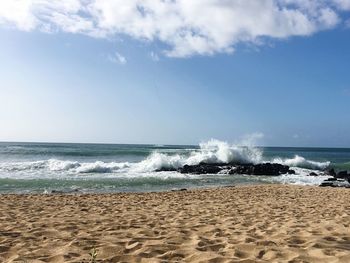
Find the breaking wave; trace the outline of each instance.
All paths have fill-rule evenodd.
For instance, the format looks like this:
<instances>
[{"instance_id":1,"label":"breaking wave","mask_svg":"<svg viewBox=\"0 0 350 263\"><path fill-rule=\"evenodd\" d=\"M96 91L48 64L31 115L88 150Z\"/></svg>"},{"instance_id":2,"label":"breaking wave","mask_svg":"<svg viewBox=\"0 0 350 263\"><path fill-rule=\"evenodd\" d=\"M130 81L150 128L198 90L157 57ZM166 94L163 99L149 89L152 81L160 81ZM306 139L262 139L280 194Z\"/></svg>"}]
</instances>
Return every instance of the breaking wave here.
<instances>
[{"instance_id":1,"label":"breaking wave","mask_svg":"<svg viewBox=\"0 0 350 263\"><path fill-rule=\"evenodd\" d=\"M99 161L88 163L80 163L76 161L68 161L53 159L48 160L31 162L22 162L8 163L0 164L0 171L4 172L8 172L37 171L42 170L52 172L58 172L81 173L111 173L119 170L125 168L129 167L129 163L125 162L125 163L110 162L110 163Z\"/></svg>"},{"instance_id":2,"label":"breaking wave","mask_svg":"<svg viewBox=\"0 0 350 263\"><path fill-rule=\"evenodd\" d=\"M177 169L186 165L195 165L202 162L207 163L234 163L238 164L249 163L258 163L262 161L262 152L260 149L253 147L245 147L234 145L229 145L228 143L216 140L211 140L205 143L201 143L199 150L193 151L186 155L182 154L183 155L177 154L172 155L156 152L153 153L147 158L134 166L134 171L143 172L149 172L161 169Z\"/></svg>"},{"instance_id":3,"label":"breaking wave","mask_svg":"<svg viewBox=\"0 0 350 263\"><path fill-rule=\"evenodd\" d=\"M317 170L326 170L330 165L330 161L323 162L319 162L305 159L304 157L297 155L293 158L285 159L280 158L266 159L263 158L263 149L252 146L246 146L244 147L236 145L231 145L225 142L214 140L210 140L209 142L201 143L199 150L190 152L190 155L182 155L178 154L172 155L156 152L153 153L147 158L134 166L135 171L144 172L149 172L161 169L177 169L186 165L195 165L202 162L207 163L224 163L245 164L250 163L254 164L270 162L273 163L278 163L292 167L296 167Z\"/></svg>"},{"instance_id":4,"label":"breaking wave","mask_svg":"<svg viewBox=\"0 0 350 263\"><path fill-rule=\"evenodd\" d=\"M330 165L330 163L329 161L323 162L319 162L308 160L301 156L295 155L295 157L293 158L287 159L275 158L270 162L277 163L278 163L292 167L298 167L302 168L319 170L323 170L327 169Z\"/></svg>"},{"instance_id":5,"label":"breaking wave","mask_svg":"<svg viewBox=\"0 0 350 263\"><path fill-rule=\"evenodd\" d=\"M153 172L162 169L177 169L186 165L194 165L202 162L209 163L230 163L239 164L252 163L254 164L268 162L278 163L294 167L318 170L324 170L330 166L330 162L320 162L309 160L297 155L293 158L288 159L274 158L270 160L264 159L262 149L252 146L241 146L216 140L212 140L200 144L198 149L193 149L189 151L184 151L180 153L178 151L170 152L162 152L156 151L152 153L146 158L139 162L105 162L101 161L89 162L82 162L67 160L52 159L30 162L26 162L0 163L0 172L8 174L12 172L26 172L30 173L39 172L44 173L75 174L104 173L142 173Z\"/></svg>"}]
</instances>

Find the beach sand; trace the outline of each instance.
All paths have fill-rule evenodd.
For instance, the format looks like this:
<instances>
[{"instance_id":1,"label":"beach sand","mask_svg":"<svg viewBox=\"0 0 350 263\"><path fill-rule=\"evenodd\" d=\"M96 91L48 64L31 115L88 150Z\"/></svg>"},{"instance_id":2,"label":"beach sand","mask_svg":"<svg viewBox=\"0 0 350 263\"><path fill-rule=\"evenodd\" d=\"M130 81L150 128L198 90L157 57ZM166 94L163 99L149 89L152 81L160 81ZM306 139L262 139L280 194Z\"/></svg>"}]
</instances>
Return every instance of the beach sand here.
<instances>
[{"instance_id":1,"label":"beach sand","mask_svg":"<svg viewBox=\"0 0 350 263\"><path fill-rule=\"evenodd\" d=\"M350 189L341 189L300 186L262 185L172 192L134 194L44 195L0 195L0 262L89 262L89 253L92 248L97 248L97 262L318 262L350 262Z\"/></svg>"}]
</instances>

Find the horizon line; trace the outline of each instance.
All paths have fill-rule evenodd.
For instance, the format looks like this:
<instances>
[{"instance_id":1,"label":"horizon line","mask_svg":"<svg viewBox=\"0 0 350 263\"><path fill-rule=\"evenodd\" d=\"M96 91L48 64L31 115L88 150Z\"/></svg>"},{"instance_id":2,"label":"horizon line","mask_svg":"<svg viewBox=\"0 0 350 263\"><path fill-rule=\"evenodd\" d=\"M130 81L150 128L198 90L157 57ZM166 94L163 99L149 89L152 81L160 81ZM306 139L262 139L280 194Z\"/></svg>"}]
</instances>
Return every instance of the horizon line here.
<instances>
[{"instance_id":1,"label":"horizon line","mask_svg":"<svg viewBox=\"0 0 350 263\"><path fill-rule=\"evenodd\" d=\"M91 142L60 142L38 141L1 141L0 139L0 143L17 143L38 144L80 144L101 145L144 145L151 146L149 145L158 146L193 146L198 147L200 143L194 144L176 144L154 143L123 143ZM319 148L330 149L350 149L350 147L339 147L335 146L331 147L327 146L269 146L255 145L252 147L265 148L313 148L317 149L315 148L321 149ZM247 147L247 145L239 145L237 146ZM222 142L226 142L228 141L224 141Z\"/></svg>"}]
</instances>

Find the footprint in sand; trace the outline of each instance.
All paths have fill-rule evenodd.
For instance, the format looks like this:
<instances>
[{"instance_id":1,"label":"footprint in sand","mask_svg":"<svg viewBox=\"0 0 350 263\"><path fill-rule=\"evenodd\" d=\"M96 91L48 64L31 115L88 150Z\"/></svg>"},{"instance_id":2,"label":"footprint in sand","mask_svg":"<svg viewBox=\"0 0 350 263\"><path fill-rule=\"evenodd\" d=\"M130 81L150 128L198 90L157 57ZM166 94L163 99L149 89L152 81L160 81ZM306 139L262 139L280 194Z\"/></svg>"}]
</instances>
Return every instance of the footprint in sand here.
<instances>
[{"instance_id":1,"label":"footprint in sand","mask_svg":"<svg viewBox=\"0 0 350 263\"><path fill-rule=\"evenodd\" d=\"M138 242L129 242L125 247L124 253L128 253L133 252L137 250L143 246Z\"/></svg>"}]
</instances>

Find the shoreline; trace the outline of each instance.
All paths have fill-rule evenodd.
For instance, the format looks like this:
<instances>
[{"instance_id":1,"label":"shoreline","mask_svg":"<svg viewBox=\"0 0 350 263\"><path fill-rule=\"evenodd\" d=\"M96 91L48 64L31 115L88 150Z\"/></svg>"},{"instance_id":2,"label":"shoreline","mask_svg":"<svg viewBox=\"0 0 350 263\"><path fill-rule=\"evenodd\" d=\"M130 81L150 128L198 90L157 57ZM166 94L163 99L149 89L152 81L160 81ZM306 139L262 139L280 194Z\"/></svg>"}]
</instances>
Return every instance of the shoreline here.
<instances>
[{"instance_id":1,"label":"shoreline","mask_svg":"<svg viewBox=\"0 0 350 263\"><path fill-rule=\"evenodd\" d=\"M183 191L173 191L138 193L36 194L0 194L0 262L89 262L89 253L93 247L97 249L97 262L237 262L350 262L350 205L348 201L349 189L274 184L194 189Z\"/></svg>"},{"instance_id":2,"label":"shoreline","mask_svg":"<svg viewBox=\"0 0 350 263\"><path fill-rule=\"evenodd\" d=\"M181 192L187 192L208 191L219 190L229 188L244 188L248 187L271 186L287 186L321 188L319 185L311 185L293 184L289 184L277 182L274 183L268 182L265 183L259 182L257 183L242 183L227 185L220 185L192 187L192 186L180 188L176 188L160 190L140 191L121 191L101 192L95 191L97 192L84 192L77 190L66 191L62 190L56 190L54 189L49 192L38 192L18 193L14 192L4 193L0 193L0 198L8 196L16 195L23 196L74 196L96 196L131 195L156 194L168 193ZM334 188L332 187L326 187L329 188Z\"/></svg>"},{"instance_id":3,"label":"shoreline","mask_svg":"<svg viewBox=\"0 0 350 263\"><path fill-rule=\"evenodd\" d=\"M233 188L237 189L244 188L270 187L274 187L289 188L290 187L310 189L343 189L350 192L350 189L345 187L322 187L319 185L308 185L296 184L278 183L280 182L272 183L269 182L265 183L258 182L260 183L243 183L228 185L207 186L199 187L176 188L156 191L128 191L96 192L82 192L78 190L72 190L71 192L67 192L59 190L51 190L54 192L40 193L36 192L22 193L0 193L0 199L9 196L40 197L51 196L60 196L62 197L67 196L78 197L82 196L91 197L95 196L108 197L123 195L141 195L156 194L179 193L179 192L186 193L191 193L195 194L197 192L218 191Z\"/></svg>"},{"instance_id":4,"label":"shoreline","mask_svg":"<svg viewBox=\"0 0 350 263\"><path fill-rule=\"evenodd\" d=\"M81 192L78 190L72 190L71 192L67 192L59 190L52 190L53 192L42 193L36 192L30 193L0 193L0 197L3 196L19 195L22 196L63 196L67 195L72 196L96 196L102 195L100 196L123 195L132 195L155 194L183 192L211 191L220 190L228 188L242 188L253 187L276 186L298 187L313 188L322 188L318 185L312 185L290 184L286 184L277 182L275 183L269 183L271 182L263 183L259 182L257 183L253 183L247 184L243 183L228 185L220 185L197 187L191 187L177 188L155 191L137 191L103 192ZM332 187L326 187L329 188L334 188Z\"/></svg>"},{"instance_id":5,"label":"shoreline","mask_svg":"<svg viewBox=\"0 0 350 263\"><path fill-rule=\"evenodd\" d=\"M64 191L58 190L54 190L54 188L51 192L43 193L36 192L20 193L13 192L5 193L0 193L0 198L4 196L20 195L27 196L45 196L56 195L60 196L60 195L64 196L66 195L77 196L92 195L90 196L99 195L113 195L128 194L132 195L143 194L171 193L172 192L199 191L212 190L230 188L237 187L235 188L244 187L256 186L275 185L288 185L290 184L274 183L263 183L259 182L258 184L249 183L248 185L243 183L239 184L211 186L193 187L175 188L156 191L152 190L148 191L127 191L95 192L82 192L78 190ZM308 185L299 185L302 186L310 186ZM316 187L315 185L311 187Z\"/></svg>"},{"instance_id":6,"label":"shoreline","mask_svg":"<svg viewBox=\"0 0 350 263\"><path fill-rule=\"evenodd\" d=\"M236 186L235 187L261 185L283 185L318 186L331 176L299 176L289 175L285 177L284 175L278 176L233 175L203 175L190 175L190 178L170 178L161 182L163 184L153 184L152 177L146 178L137 178L138 181L134 186L129 179L109 178L103 178L98 180L85 178L75 178L75 180L63 179L0 179L0 195L13 194L25 195L29 194L95 194L134 193L165 192L182 189L192 190L199 189L207 189ZM301 182L294 182L299 180Z\"/></svg>"}]
</instances>

